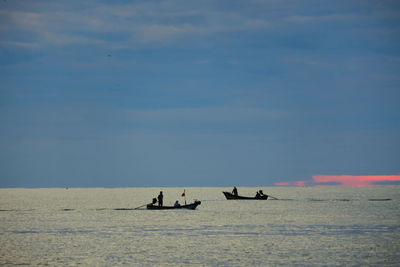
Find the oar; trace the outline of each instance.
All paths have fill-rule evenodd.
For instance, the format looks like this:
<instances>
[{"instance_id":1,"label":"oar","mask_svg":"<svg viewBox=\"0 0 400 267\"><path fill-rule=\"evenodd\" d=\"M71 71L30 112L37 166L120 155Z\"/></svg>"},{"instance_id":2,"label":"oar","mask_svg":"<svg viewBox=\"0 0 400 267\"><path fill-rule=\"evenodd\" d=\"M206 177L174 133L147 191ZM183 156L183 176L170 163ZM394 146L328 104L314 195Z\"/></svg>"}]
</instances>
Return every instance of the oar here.
<instances>
[{"instance_id":1,"label":"oar","mask_svg":"<svg viewBox=\"0 0 400 267\"><path fill-rule=\"evenodd\" d=\"M145 204L143 205L142 205L133 209L134 210L138 209L147 205L149 204Z\"/></svg>"},{"instance_id":2,"label":"oar","mask_svg":"<svg viewBox=\"0 0 400 267\"><path fill-rule=\"evenodd\" d=\"M270 197L276 200L277 200L279 199L270 195L267 196Z\"/></svg>"}]
</instances>

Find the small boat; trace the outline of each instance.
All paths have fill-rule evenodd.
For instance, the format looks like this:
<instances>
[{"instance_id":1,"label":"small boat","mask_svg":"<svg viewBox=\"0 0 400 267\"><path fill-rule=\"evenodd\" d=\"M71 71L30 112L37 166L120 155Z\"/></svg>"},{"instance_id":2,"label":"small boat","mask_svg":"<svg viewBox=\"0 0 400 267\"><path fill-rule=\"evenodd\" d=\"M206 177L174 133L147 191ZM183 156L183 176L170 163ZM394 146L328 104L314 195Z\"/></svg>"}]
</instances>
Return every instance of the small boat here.
<instances>
[{"instance_id":1,"label":"small boat","mask_svg":"<svg viewBox=\"0 0 400 267\"><path fill-rule=\"evenodd\" d=\"M153 204L148 204L147 207L148 210L155 210L172 209L189 209L193 210L196 209L197 206L201 204L201 201L196 200L194 203L177 206L160 206Z\"/></svg>"},{"instance_id":2,"label":"small boat","mask_svg":"<svg viewBox=\"0 0 400 267\"><path fill-rule=\"evenodd\" d=\"M235 195L229 192L223 192L224 196L225 194L226 199L231 200L266 200L268 199L268 195L262 195L255 197L247 197L243 196Z\"/></svg>"}]
</instances>

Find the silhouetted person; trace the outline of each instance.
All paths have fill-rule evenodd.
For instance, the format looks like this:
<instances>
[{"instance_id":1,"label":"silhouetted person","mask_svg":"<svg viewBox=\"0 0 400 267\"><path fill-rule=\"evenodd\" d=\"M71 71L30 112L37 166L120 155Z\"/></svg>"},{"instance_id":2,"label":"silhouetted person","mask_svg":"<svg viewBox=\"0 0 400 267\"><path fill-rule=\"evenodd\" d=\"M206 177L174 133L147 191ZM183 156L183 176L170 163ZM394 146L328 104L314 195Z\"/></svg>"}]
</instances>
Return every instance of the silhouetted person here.
<instances>
[{"instance_id":1,"label":"silhouetted person","mask_svg":"<svg viewBox=\"0 0 400 267\"><path fill-rule=\"evenodd\" d=\"M265 196L265 195L262 190L259 190L259 195L261 196Z\"/></svg>"},{"instance_id":2,"label":"silhouetted person","mask_svg":"<svg viewBox=\"0 0 400 267\"><path fill-rule=\"evenodd\" d=\"M161 190L160 193L157 198L158 198L158 206L163 206L163 193Z\"/></svg>"},{"instance_id":3,"label":"silhouetted person","mask_svg":"<svg viewBox=\"0 0 400 267\"><path fill-rule=\"evenodd\" d=\"M261 196L258 190L256 193L256 197L255 195L256 198L260 198Z\"/></svg>"},{"instance_id":4,"label":"silhouetted person","mask_svg":"<svg viewBox=\"0 0 400 267\"><path fill-rule=\"evenodd\" d=\"M177 199L174 205L174 207L179 207L180 205L178 200Z\"/></svg>"},{"instance_id":5,"label":"silhouetted person","mask_svg":"<svg viewBox=\"0 0 400 267\"><path fill-rule=\"evenodd\" d=\"M238 196L238 191L236 187L234 187L232 193L233 195Z\"/></svg>"}]
</instances>

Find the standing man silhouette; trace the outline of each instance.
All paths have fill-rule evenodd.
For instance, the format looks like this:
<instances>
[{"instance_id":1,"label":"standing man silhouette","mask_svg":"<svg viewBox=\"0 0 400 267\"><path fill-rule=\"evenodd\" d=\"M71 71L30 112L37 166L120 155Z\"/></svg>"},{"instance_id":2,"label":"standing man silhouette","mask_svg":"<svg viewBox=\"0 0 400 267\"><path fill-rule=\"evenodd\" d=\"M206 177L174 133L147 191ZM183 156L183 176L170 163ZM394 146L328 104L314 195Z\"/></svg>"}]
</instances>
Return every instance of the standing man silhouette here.
<instances>
[{"instance_id":1,"label":"standing man silhouette","mask_svg":"<svg viewBox=\"0 0 400 267\"><path fill-rule=\"evenodd\" d=\"M234 187L232 193L233 195L238 196L238 192L236 187Z\"/></svg>"},{"instance_id":2,"label":"standing man silhouette","mask_svg":"<svg viewBox=\"0 0 400 267\"><path fill-rule=\"evenodd\" d=\"M158 198L158 206L163 206L163 193L161 190L160 193L157 198Z\"/></svg>"}]
</instances>

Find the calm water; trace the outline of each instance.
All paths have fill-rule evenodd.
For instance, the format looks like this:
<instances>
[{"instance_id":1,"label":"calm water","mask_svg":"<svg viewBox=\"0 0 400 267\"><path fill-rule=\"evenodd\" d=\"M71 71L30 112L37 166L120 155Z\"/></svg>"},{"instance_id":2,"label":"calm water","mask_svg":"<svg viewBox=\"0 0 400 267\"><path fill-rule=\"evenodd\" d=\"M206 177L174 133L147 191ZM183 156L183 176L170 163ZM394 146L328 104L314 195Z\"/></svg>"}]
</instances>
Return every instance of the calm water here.
<instances>
[{"instance_id":1,"label":"calm water","mask_svg":"<svg viewBox=\"0 0 400 267\"><path fill-rule=\"evenodd\" d=\"M82 189L0 189L0 265L86 265L109 266L121 265L138 266L174 266L185 265L208 266L272 266L276 265L339 266L358 266L363 265L400 266L400 188L390 187L366 188L293 188L263 187L264 192L280 199L264 201L226 201L221 191L232 188L186 188L187 200L198 199L203 202L196 211L184 210L150 211L146 210L117 210L127 208L133 208L150 202L162 188ZM171 204L177 199L182 200L183 188L164 188L164 204ZM258 188L238 188L241 195L254 195Z\"/></svg>"}]
</instances>

